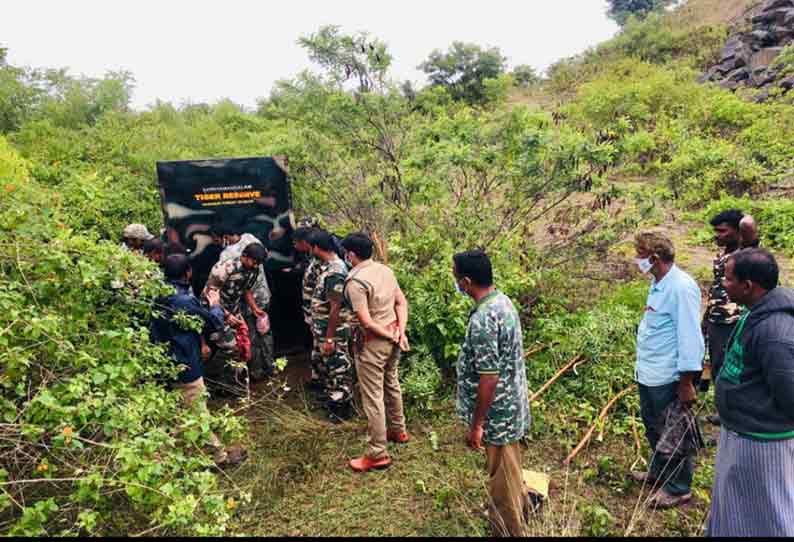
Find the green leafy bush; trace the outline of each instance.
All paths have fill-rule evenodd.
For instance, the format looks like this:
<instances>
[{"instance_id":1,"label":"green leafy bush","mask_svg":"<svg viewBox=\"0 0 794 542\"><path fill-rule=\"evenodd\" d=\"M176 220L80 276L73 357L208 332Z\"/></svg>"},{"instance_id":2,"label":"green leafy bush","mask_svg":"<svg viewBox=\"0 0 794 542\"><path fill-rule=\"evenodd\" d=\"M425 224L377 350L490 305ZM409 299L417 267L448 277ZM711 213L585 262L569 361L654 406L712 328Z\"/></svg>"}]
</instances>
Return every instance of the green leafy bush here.
<instances>
[{"instance_id":1,"label":"green leafy bush","mask_svg":"<svg viewBox=\"0 0 794 542\"><path fill-rule=\"evenodd\" d=\"M107 241L97 243L95 235L78 233L68 225L68 209L62 210L60 193L30 179L25 162L0 137L0 184L4 195L0 202L0 411L2 421L0 511L13 517L7 534L30 536L49 534L118 534L138 531L193 534L222 534L230 517L208 455L202 451L211 427L226 437L240 435L240 422L226 413L213 416L195 414L183 408L178 394L166 391L159 382L175 377L176 366L149 342L146 326L152 300L165 287L153 279L151 264Z\"/></svg>"},{"instance_id":2,"label":"green leafy bush","mask_svg":"<svg viewBox=\"0 0 794 542\"><path fill-rule=\"evenodd\" d=\"M761 239L761 244L769 249L779 250L790 256L794 254L794 201L788 198L774 199L757 199L745 197L724 196L708 205L700 212L695 215L698 221L706 225L697 235L697 239L702 242L710 241L713 235L709 222L711 218L722 211L734 208L740 209L747 213L752 214L759 226L759 232Z\"/></svg>"}]
</instances>

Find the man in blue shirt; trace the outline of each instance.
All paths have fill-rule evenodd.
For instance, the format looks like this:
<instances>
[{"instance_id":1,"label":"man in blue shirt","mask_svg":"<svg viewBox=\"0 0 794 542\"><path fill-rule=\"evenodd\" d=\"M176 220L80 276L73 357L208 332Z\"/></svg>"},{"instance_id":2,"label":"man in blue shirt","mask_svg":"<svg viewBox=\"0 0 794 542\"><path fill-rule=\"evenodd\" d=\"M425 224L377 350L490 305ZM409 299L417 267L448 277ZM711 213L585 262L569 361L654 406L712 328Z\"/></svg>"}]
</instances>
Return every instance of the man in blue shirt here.
<instances>
[{"instance_id":1,"label":"man in blue shirt","mask_svg":"<svg viewBox=\"0 0 794 542\"><path fill-rule=\"evenodd\" d=\"M657 448L665 422L663 416L667 408L677 400L687 409L697 400L693 382L701 372L705 346L700 324L701 292L695 280L674 264L675 252L672 242L664 235L656 232L642 232L635 237L636 262L642 271L653 276L643 317L637 332L637 355L635 376L639 386L641 413L652 455L648 472L632 472L631 476L637 481L662 485L652 498L651 505L661 508L674 507L690 500L693 465L692 456L670 455L658 452Z\"/></svg>"},{"instance_id":2,"label":"man in blue shirt","mask_svg":"<svg viewBox=\"0 0 794 542\"><path fill-rule=\"evenodd\" d=\"M175 387L181 391L185 405L201 413L207 410L205 394L202 359L209 351L202 337L224 329L224 314L220 304L220 294L214 290L208 292L206 296L210 306L209 310L203 307L191 292L192 272L187 255L181 254L172 254L166 258L164 268L166 282L175 288L175 292L170 296L158 298L155 307L155 313L150 324L150 338L153 343L166 343L168 353L177 364L183 368L179 375ZM234 465L244 460L248 453L240 447L224 448L217 436L210 432L210 443L216 463L220 466ZM178 315L198 317L204 326L201 334L179 319Z\"/></svg>"}]
</instances>

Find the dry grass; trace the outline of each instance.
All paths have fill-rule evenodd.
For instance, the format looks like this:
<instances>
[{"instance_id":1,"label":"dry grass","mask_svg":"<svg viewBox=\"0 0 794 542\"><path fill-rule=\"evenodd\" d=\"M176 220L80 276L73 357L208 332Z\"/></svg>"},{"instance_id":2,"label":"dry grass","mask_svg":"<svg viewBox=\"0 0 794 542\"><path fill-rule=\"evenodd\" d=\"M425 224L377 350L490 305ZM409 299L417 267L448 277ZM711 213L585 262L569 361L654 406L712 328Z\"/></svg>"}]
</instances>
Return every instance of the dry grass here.
<instances>
[{"instance_id":1,"label":"dry grass","mask_svg":"<svg viewBox=\"0 0 794 542\"><path fill-rule=\"evenodd\" d=\"M487 497L483 455L465 449L462 427L455 421L451 401L436 411L419 416L409 415L409 430L414 438L408 445L390 446L394 464L388 470L360 475L349 470L346 460L364 451L366 427L363 417L338 426L325 422L298 385L280 399L273 393L255 404L246 412L251 423L251 457L245 465L230 473L230 483L252 494L252 501L238 509L233 534L261 535L368 536L486 536L490 533L484 509ZM524 453L524 467L551 474L552 482L550 498L529 523L529 534L548 536L580 536L592 533L592 512L596 506L608 510L612 518L606 528L609 534L651 535L698 535L702 526L712 474L707 467L697 474L696 491L702 498L676 512L659 512L639 507L649 492L627 481L624 473L640 462L647 449L645 445L639 455L632 435L613 435L607 427L603 442L593 441L569 468L561 464L571 445L549 435L531 442ZM711 465L713 452L709 450L700 461L705 466Z\"/></svg>"},{"instance_id":2,"label":"dry grass","mask_svg":"<svg viewBox=\"0 0 794 542\"><path fill-rule=\"evenodd\" d=\"M721 24L733 25L741 22L748 11L760 2L760 0L688 0L668 15L675 26L690 28Z\"/></svg>"}]
</instances>

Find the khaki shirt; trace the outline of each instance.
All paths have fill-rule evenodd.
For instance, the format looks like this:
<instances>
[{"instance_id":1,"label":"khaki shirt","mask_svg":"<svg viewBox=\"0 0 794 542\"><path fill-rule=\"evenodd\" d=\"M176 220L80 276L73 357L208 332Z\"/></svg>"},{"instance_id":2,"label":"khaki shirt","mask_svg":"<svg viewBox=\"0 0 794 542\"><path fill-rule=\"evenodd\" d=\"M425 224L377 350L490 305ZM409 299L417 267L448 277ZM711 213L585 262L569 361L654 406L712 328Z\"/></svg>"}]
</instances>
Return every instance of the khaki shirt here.
<instances>
[{"instance_id":1,"label":"khaki shirt","mask_svg":"<svg viewBox=\"0 0 794 542\"><path fill-rule=\"evenodd\" d=\"M367 260L361 263L350 272L346 281L345 294L354 312L367 308L373 321L377 324L384 326L394 323L397 319L395 308L395 300L399 285L393 272L389 267L371 260Z\"/></svg>"}]
</instances>

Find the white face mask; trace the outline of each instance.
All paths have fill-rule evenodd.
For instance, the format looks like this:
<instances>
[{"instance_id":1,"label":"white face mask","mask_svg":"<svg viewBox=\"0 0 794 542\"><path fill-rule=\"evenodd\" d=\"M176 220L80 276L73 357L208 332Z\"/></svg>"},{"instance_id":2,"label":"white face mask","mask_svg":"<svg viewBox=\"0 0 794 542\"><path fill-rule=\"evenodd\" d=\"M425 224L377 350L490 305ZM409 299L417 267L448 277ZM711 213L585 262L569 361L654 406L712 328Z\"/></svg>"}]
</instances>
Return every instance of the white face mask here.
<instances>
[{"instance_id":1,"label":"white face mask","mask_svg":"<svg viewBox=\"0 0 794 542\"><path fill-rule=\"evenodd\" d=\"M646 274L649 273L653 266L649 258L635 258L635 261L641 272Z\"/></svg>"},{"instance_id":2,"label":"white face mask","mask_svg":"<svg viewBox=\"0 0 794 542\"><path fill-rule=\"evenodd\" d=\"M466 296L466 293L461 287L458 281L459 280L457 280L453 278L455 289L458 294Z\"/></svg>"}]
</instances>

